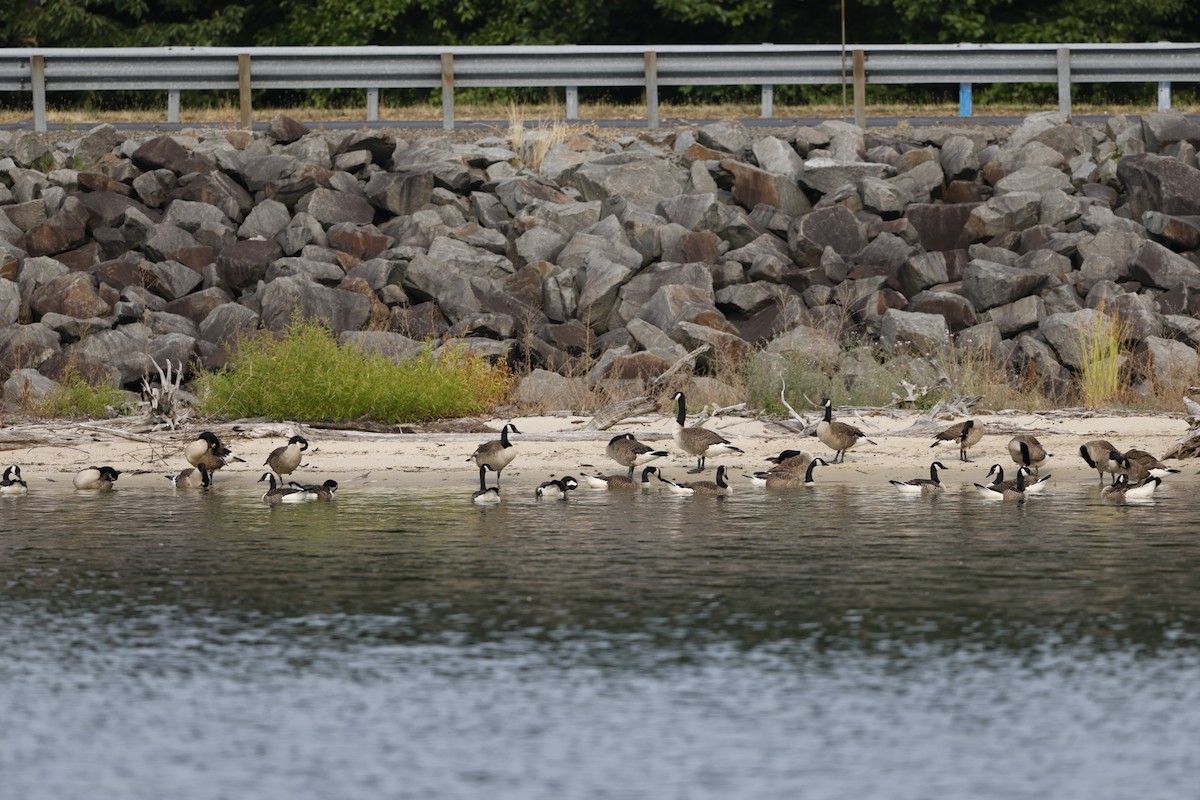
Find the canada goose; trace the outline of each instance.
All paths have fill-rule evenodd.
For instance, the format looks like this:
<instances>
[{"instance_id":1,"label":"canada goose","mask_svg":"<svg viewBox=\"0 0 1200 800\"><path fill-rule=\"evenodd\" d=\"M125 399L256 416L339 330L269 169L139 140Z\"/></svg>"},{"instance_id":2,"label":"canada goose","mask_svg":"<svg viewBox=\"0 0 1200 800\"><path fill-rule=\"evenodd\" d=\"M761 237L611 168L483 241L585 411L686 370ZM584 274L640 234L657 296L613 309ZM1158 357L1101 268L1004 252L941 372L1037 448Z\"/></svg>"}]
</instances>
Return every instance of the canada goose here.
<instances>
[{"instance_id":1,"label":"canada goose","mask_svg":"<svg viewBox=\"0 0 1200 800\"><path fill-rule=\"evenodd\" d=\"M1045 462L1047 458L1051 456L1034 436L1027 434L1020 434L1012 438L1008 445L1011 458L1016 464L1030 468L1036 476L1039 472L1040 468Z\"/></svg>"},{"instance_id":2,"label":"canada goose","mask_svg":"<svg viewBox=\"0 0 1200 800\"><path fill-rule=\"evenodd\" d=\"M649 475L658 471L656 467L648 466L642 470L640 482L622 475L616 475L602 476L581 472L581 475L590 488L612 490L634 490L649 483Z\"/></svg>"},{"instance_id":3,"label":"canada goose","mask_svg":"<svg viewBox=\"0 0 1200 800\"><path fill-rule=\"evenodd\" d=\"M73 484L76 489L81 489L105 491L111 491L114 484L121 472L109 466L92 466L78 471L73 478Z\"/></svg>"},{"instance_id":4,"label":"canada goose","mask_svg":"<svg viewBox=\"0 0 1200 800\"><path fill-rule=\"evenodd\" d=\"M969 462L966 451L981 440L985 430L984 424L969 419L963 422L950 426L935 436L932 447L949 444L956 444L959 448L961 461Z\"/></svg>"},{"instance_id":5,"label":"canada goose","mask_svg":"<svg viewBox=\"0 0 1200 800\"><path fill-rule=\"evenodd\" d=\"M194 440L185 445L184 455L189 464L193 467L197 467L203 464L210 474L235 461L244 462L244 459L234 456L230 450L222 444L216 435L209 431L204 431Z\"/></svg>"},{"instance_id":6,"label":"canada goose","mask_svg":"<svg viewBox=\"0 0 1200 800\"><path fill-rule=\"evenodd\" d=\"M329 479L320 484L303 484L293 481L288 481L288 486L302 490L305 494L304 500L309 501L331 502L338 487L337 480Z\"/></svg>"},{"instance_id":7,"label":"canada goose","mask_svg":"<svg viewBox=\"0 0 1200 800\"><path fill-rule=\"evenodd\" d=\"M989 486L996 487L1015 488L1017 479L1005 479L1003 467L999 464L993 464L986 477L995 476ZM1025 482L1025 491L1026 495L1040 494L1048 486L1052 475L1048 474L1031 483ZM1018 471L1024 471L1025 476L1031 475L1032 471L1025 467L1019 467Z\"/></svg>"},{"instance_id":8,"label":"canada goose","mask_svg":"<svg viewBox=\"0 0 1200 800\"><path fill-rule=\"evenodd\" d=\"M673 481L665 478L659 472L659 480L668 485L668 491L676 494L687 495L701 494L714 495L727 495L732 493L732 489L726 480L726 469L723 465L718 467L714 481L705 480L683 483Z\"/></svg>"},{"instance_id":9,"label":"canada goose","mask_svg":"<svg viewBox=\"0 0 1200 800\"><path fill-rule=\"evenodd\" d=\"M302 435L294 435L288 440L288 444L274 449L264 462L264 466L268 466L279 478L281 483L283 475L292 473L300 464L303 451L308 450L309 442Z\"/></svg>"},{"instance_id":10,"label":"canada goose","mask_svg":"<svg viewBox=\"0 0 1200 800\"><path fill-rule=\"evenodd\" d=\"M26 494L28 490L27 483L22 479L20 467L16 465L12 465L4 470L3 476L0 480L0 494L13 495L21 495Z\"/></svg>"},{"instance_id":11,"label":"canada goose","mask_svg":"<svg viewBox=\"0 0 1200 800\"><path fill-rule=\"evenodd\" d=\"M788 449L783 451L777 456L768 457L766 460L776 465L768 471L785 471L789 470L800 471L805 470L814 458L813 454L807 451Z\"/></svg>"},{"instance_id":12,"label":"canada goose","mask_svg":"<svg viewBox=\"0 0 1200 800\"><path fill-rule=\"evenodd\" d=\"M635 467L640 466L652 460L667 456L668 452L664 450L655 450L649 446L637 440L633 433L625 433L612 438L606 447L606 454L619 464L628 468L627 477L632 480Z\"/></svg>"},{"instance_id":13,"label":"canada goose","mask_svg":"<svg viewBox=\"0 0 1200 800\"><path fill-rule=\"evenodd\" d=\"M1153 475L1138 483L1131 483L1127 474L1118 474L1113 483L1105 486L1101 491L1101 498L1116 501L1149 499L1161 483L1161 478Z\"/></svg>"},{"instance_id":14,"label":"canada goose","mask_svg":"<svg viewBox=\"0 0 1200 800\"><path fill-rule=\"evenodd\" d=\"M686 426L686 416L685 397L683 392L676 392L671 399L677 403L677 413L672 435L676 444L688 453L698 457L697 468L687 471L692 475L703 471L706 458L724 453L743 453L743 451L715 432L699 426Z\"/></svg>"},{"instance_id":15,"label":"canada goose","mask_svg":"<svg viewBox=\"0 0 1200 800\"><path fill-rule=\"evenodd\" d=\"M818 424L816 428L816 435L821 442L836 452L832 463L838 463L844 460L845 451L856 445L860 440L873 444L877 444L869 439L859 428L840 421L832 420L832 401L827 398L822 401L824 406L825 412L824 418Z\"/></svg>"},{"instance_id":16,"label":"canada goose","mask_svg":"<svg viewBox=\"0 0 1200 800\"><path fill-rule=\"evenodd\" d=\"M535 490L535 495L538 499L545 498L553 498L563 500L567 500L567 493L578 488L578 483L577 479L569 475L562 478L549 480L539 485Z\"/></svg>"},{"instance_id":17,"label":"canada goose","mask_svg":"<svg viewBox=\"0 0 1200 800\"><path fill-rule=\"evenodd\" d=\"M1144 450L1134 448L1123 452L1122 457L1122 468L1130 478L1130 482L1136 484L1144 481L1146 477L1151 476L1162 478L1170 474L1178 474L1180 470L1168 467L1150 453Z\"/></svg>"},{"instance_id":18,"label":"canada goose","mask_svg":"<svg viewBox=\"0 0 1200 800\"><path fill-rule=\"evenodd\" d=\"M791 471L758 473L765 477L763 484L766 488L811 488L815 486L813 475L816 466L827 466L828 462L818 456L810 461L802 478L798 471Z\"/></svg>"},{"instance_id":19,"label":"canada goose","mask_svg":"<svg viewBox=\"0 0 1200 800\"><path fill-rule=\"evenodd\" d=\"M272 504L304 502L306 493L304 489L296 486L286 485L277 485L275 474L265 471L257 482L269 481L269 487L263 494L261 498L264 503Z\"/></svg>"},{"instance_id":20,"label":"canada goose","mask_svg":"<svg viewBox=\"0 0 1200 800\"><path fill-rule=\"evenodd\" d=\"M1101 439L1095 439L1087 442L1080 446L1079 450L1080 454L1090 468L1097 469L1101 481L1104 481L1105 472L1109 473L1110 480L1115 480L1116 476L1121 470L1120 462L1110 457L1117 450L1109 441Z\"/></svg>"},{"instance_id":21,"label":"canada goose","mask_svg":"<svg viewBox=\"0 0 1200 800\"><path fill-rule=\"evenodd\" d=\"M487 442L480 445L467 460L475 462L477 466L486 467L497 474L496 484L499 488L501 471L515 458L516 452L508 438L509 432L520 433L514 424L510 423L503 426L500 439Z\"/></svg>"},{"instance_id":22,"label":"canada goose","mask_svg":"<svg viewBox=\"0 0 1200 800\"><path fill-rule=\"evenodd\" d=\"M485 477L486 473L490 468L485 465L480 465L479 471L480 477L480 488L471 495L474 503L482 505L489 505L501 503L500 491L499 487L487 487Z\"/></svg>"},{"instance_id":23,"label":"canada goose","mask_svg":"<svg viewBox=\"0 0 1200 800\"><path fill-rule=\"evenodd\" d=\"M207 488L211 486L211 474L203 462L194 467L184 469L177 474L164 476L177 488Z\"/></svg>"},{"instance_id":24,"label":"canada goose","mask_svg":"<svg viewBox=\"0 0 1200 800\"><path fill-rule=\"evenodd\" d=\"M938 477L938 470L948 468L938 460L930 464L930 478L917 478L906 481L890 480L889 482L902 494L932 494L944 491L944 487Z\"/></svg>"},{"instance_id":25,"label":"canada goose","mask_svg":"<svg viewBox=\"0 0 1200 800\"><path fill-rule=\"evenodd\" d=\"M1016 500L1023 501L1026 496L1025 474L1030 470L1026 467L1022 467L1017 469L1017 476L1014 483L1011 487L1005 483L994 483L987 486L977 483L973 484L980 496L992 500Z\"/></svg>"}]
</instances>

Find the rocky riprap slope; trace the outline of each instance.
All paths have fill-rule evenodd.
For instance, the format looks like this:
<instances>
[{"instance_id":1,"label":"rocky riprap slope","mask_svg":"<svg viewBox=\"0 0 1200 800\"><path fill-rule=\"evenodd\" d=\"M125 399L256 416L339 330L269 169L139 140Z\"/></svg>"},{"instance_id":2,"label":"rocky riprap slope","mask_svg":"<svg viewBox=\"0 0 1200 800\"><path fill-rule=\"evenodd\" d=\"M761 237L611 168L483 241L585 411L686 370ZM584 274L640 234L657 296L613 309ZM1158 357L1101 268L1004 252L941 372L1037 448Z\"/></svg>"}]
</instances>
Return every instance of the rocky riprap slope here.
<instances>
[{"instance_id":1,"label":"rocky riprap slope","mask_svg":"<svg viewBox=\"0 0 1200 800\"><path fill-rule=\"evenodd\" d=\"M1157 113L1089 125L1042 113L1005 132L955 126L867 131L839 122L787 129L750 129L727 123L603 138L582 132L548 150L536 171L528 168L547 132L531 131L519 146L497 137L462 142L461 134L403 139L393 130L317 131L278 117L267 132L216 131L128 138L106 125L57 143L31 133L0 133L0 377L22 370L7 391L38 391L70 364L120 385L137 385L153 359L213 367L224 363L230 343L246 330L283 328L296 310L326 319L343 340L404 358L428 338L461 340L496 358L541 368L524 392L539 398L591 358L590 379L655 376L701 344L735 357L759 347L836 358L836 337L855 333L926 351L950 341L985 349L1054 387L1081 364L1080 340L1100 307L1122 319L1146 376L1194 375L1200 338L1200 175L1195 166L1200 127L1178 113Z\"/></svg>"}]
</instances>

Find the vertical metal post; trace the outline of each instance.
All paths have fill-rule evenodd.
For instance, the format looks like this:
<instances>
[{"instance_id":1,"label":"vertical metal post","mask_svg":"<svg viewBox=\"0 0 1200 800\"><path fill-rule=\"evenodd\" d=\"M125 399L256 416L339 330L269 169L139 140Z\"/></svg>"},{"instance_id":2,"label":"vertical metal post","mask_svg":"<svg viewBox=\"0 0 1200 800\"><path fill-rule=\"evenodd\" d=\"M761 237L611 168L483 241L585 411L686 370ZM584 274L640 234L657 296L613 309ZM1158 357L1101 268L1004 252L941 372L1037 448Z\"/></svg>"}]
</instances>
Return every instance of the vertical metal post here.
<instances>
[{"instance_id":1,"label":"vertical metal post","mask_svg":"<svg viewBox=\"0 0 1200 800\"><path fill-rule=\"evenodd\" d=\"M1071 95L1070 52L1069 48L1062 47L1057 49L1057 77L1058 89L1059 111L1069 115L1071 111Z\"/></svg>"},{"instance_id":2,"label":"vertical metal post","mask_svg":"<svg viewBox=\"0 0 1200 800\"><path fill-rule=\"evenodd\" d=\"M566 103L566 118L573 121L578 119L579 115L579 90L578 86L567 86L565 91Z\"/></svg>"},{"instance_id":3,"label":"vertical metal post","mask_svg":"<svg viewBox=\"0 0 1200 800\"><path fill-rule=\"evenodd\" d=\"M454 59L452 53L441 53L442 102L443 120L443 130L454 130Z\"/></svg>"},{"instance_id":4,"label":"vertical metal post","mask_svg":"<svg viewBox=\"0 0 1200 800\"><path fill-rule=\"evenodd\" d=\"M47 129L46 89L44 56L35 55L31 57L31 82L34 125L35 131L43 132Z\"/></svg>"},{"instance_id":5,"label":"vertical metal post","mask_svg":"<svg viewBox=\"0 0 1200 800\"><path fill-rule=\"evenodd\" d=\"M854 108L854 123L861 128L866 129L865 88L866 83L865 68L865 54L863 50L857 49L852 52L853 64Z\"/></svg>"},{"instance_id":6,"label":"vertical metal post","mask_svg":"<svg viewBox=\"0 0 1200 800\"><path fill-rule=\"evenodd\" d=\"M761 118L769 118L773 117L773 84L764 84L761 88Z\"/></svg>"},{"instance_id":7,"label":"vertical metal post","mask_svg":"<svg viewBox=\"0 0 1200 800\"><path fill-rule=\"evenodd\" d=\"M250 74L251 58L249 54L244 53L238 55L238 77L240 108L240 126L248 130L252 128L251 76Z\"/></svg>"},{"instance_id":8,"label":"vertical metal post","mask_svg":"<svg viewBox=\"0 0 1200 800\"><path fill-rule=\"evenodd\" d=\"M366 90L367 114L366 118L368 122L377 122L379 119L379 99L380 91L378 87L368 87Z\"/></svg>"},{"instance_id":9,"label":"vertical metal post","mask_svg":"<svg viewBox=\"0 0 1200 800\"><path fill-rule=\"evenodd\" d=\"M647 124L649 129L659 129L659 106L657 72L657 53L647 51L644 55L645 75L645 89L647 109Z\"/></svg>"},{"instance_id":10,"label":"vertical metal post","mask_svg":"<svg viewBox=\"0 0 1200 800\"><path fill-rule=\"evenodd\" d=\"M1158 83L1157 96L1157 107L1158 111L1165 111L1171 108L1171 81L1161 81Z\"/></svg>"},{"instance_id":11,"label":"vertical metal post","mask_svg":"<svg viewBox=\"0 0 1200 800\"><path fill-rule=\"evenodd\" d=\"M973 98L972 93L973 85L969 82L961 82L959 88L959 117L970 117L973 113Z\"/></svg>"},{"instance_id":12,"label":"vertical metal post","mask_svg":"<svg viewBox=\"0 0 1200 800\"><path fill-rule=\"evenodd\" d=\"M180 121L181 99L181 93L179 89L168 89L168 123L177 123Z\"/></svg>"}]
</instances>

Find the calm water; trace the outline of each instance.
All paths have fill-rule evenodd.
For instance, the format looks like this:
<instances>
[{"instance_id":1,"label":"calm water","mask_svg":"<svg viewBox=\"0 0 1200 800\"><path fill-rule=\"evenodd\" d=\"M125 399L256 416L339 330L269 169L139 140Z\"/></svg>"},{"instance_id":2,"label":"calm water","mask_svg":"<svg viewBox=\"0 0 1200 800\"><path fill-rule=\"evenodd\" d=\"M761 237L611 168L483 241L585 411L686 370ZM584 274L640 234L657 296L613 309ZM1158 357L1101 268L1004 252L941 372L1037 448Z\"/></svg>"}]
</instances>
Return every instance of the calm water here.
<instances>
[{"instance_id":1,"label":"calm water","mask_svg":"<svg viewBox=\"0 0 1200 800\"><path fill-rule=\"evenodd\" d=\"M233 475L211 495L130 488L104 497L45 491L0 502L0 798L680 798L1193 798L1200 767L1200 545L1191 475L1165 486L1153 505L1102 505L1091 483L1061 483L1023 506L985 503L966 490L935 499L898 497L888 486L823 486L787 493L748 489L723 499L630 495L580 490L569 503L539 502L515 481L504 506L482 510L469 502L472 478L465 474L460 493L344 488L336 503L269 509Z\"/></svg>"}]
</instances>

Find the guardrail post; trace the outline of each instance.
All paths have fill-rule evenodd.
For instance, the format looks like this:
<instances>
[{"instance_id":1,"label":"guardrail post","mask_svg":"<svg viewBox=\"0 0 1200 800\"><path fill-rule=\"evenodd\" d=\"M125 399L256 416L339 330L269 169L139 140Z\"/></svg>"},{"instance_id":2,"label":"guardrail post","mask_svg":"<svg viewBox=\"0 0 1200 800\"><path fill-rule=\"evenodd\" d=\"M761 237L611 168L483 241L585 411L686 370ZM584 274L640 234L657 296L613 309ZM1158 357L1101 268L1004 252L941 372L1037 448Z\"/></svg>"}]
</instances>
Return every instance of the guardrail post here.
<instances>
[{"instance_id":1,"label":"guardrail post","mask_svg":"<svg viewBox=\"0 0 1200 800\"><path fill-rule=\"evenodd\" d=\"M972 83L968 82L961 82L959 88L959 117L970 117L973 113L973 97L972 93L973 87Z\"/></svg>"},{"instance_id":2,"label":"guardrail post","mask_svg":"<svg viewBox=\"0 0 1200 800\"><path fill-rule=\"evenodd\" d=\"M35 131L42 132L47 131L45 72L45 61L43 55L33 55L31 59L31 81L34 127Z\"/></svg>"},{"instance_id":3,"label":"guardrail post","mask_svg":"<svg viewBox=\"0 0 1200 800\"><path fill-rule=\"evenodd\" d=\"M657 53L647 51L644 55L645 75L645 89L647 109L647 124L649 129L658 129L659 123L658 89L657 76Z\"/></svg>"},{"instance_id":4,"label":"guardrail post","mask_svg":"<svg viewBox=\"0 0 1200 800\"><path fill-rule=\"evenodd\" d=\"M454 76L453 53L441 53L442 102L443 120L443 130L454 130Z\"/></svg>"},{"instance_id":5,"label":"guardrail post","mask_svg":"<svg viewBox=\"0 0 1200 800\"><path fill-rule=\"evenodd\" d=\"M853 53L854 116L855 124L861 128L866 129L865 90L866 83L865 68L865 52L857 48Z\"/></svg>"},{"instance_id":6,"label":"guardrail post","mask_svg":"<svg viewBox=\"0 0 1200 800\"><path fill-rule=\"evenodd\" d=\"M367 122L377 122L379 119L379 97L380 91L378 87L369 87L366 89L367 117Z\"/></svg>"},{"instance_id":7,"label":"guardrail post","mask_svg":"<svg viewBox=\"0 0 1200 800\"><path fill-rule=\"evenodd\" d=\"M178 123L180 119L181 94L179 89L170 89L168 92L168 123Z\"/></svg>"},{"instance_id":8,"label":"guardrail post","mask_svg":"<svg viewBox=\"0 0 1200 800\"><path fill-rule=\"evenodd\" d=\"M1157 96L1157 108L1159 112L1171 109L1171 81L1161 81L1158 83Z\"/></svg>"},{"instance_id":9,"label":"guardrail post","mask_svg":"<svg viewBox=\"0 0 1200 800\"><path fill-rule=\"evenodd\" d=\"M566 118L573 121L578 119L579 111L579 91L577 86L567 86L565 91L566 105Z\"/></svg>"},{"instance_id":10,"label":"guardrail post","mask_svg":"<svg viewBox=\"0 0 1200 800\"><path fill-rule=\"evenodd\" d=\"M773 84L764 84L761 88L761 118L769 118L773 117Z\"/></svg>"},{"instance_id":11,"label":"guardrail post","mask_svg":"<svg viewBox=\"0 0 1200 800\"><path fill-rule=\"evenodd\" d=\"M240 109L240 123L241 127L248 130L252 128L251 76L250 74L251 58L249 53L238 54L238 78Z\"/></svg>"},{"instance_id":12,"label":"guardrail post","mask_svg":"<svg viewBox=\"0 0 1200 800\"><path fill-rule=\"evenodd\" d=\"M1057 77L1058 89L1059 111L1069 115L1071 110L1070 63L1070 52L1068 48L1063 47L1057 49Z\"/></svg>"}]
</instances>

